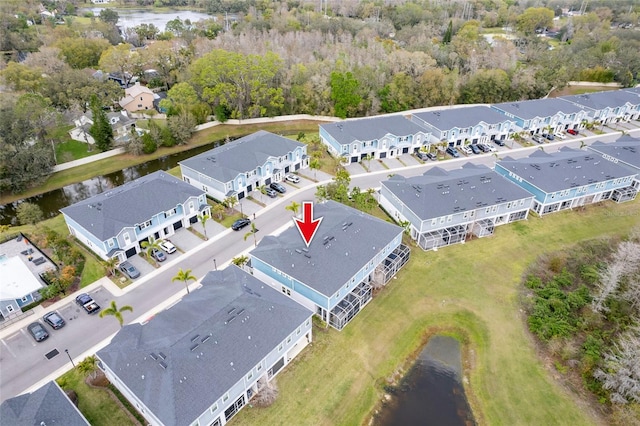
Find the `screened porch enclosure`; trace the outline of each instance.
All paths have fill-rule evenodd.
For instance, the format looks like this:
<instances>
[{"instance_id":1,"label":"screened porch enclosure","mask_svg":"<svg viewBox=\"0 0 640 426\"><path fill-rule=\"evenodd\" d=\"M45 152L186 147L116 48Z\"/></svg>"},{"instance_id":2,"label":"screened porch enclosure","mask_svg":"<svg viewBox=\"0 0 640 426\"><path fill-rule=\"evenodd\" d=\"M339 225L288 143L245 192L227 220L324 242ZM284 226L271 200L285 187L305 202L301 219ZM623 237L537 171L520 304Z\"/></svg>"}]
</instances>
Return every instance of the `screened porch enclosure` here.
<instances>
[{"instance_id":1,"label":"screened porch enclosure","mask_svg":"<svg viewBox=\"0 0 640 426\"><path fill-rule=\"evenodd\" d=\"M455 226L441 229L429 232L419 235L418 240L418 245L425 250L436 249L440 247L458 243L465 241L467 234L467 230L465 226L461 225L457 225Z\"/></svg>"}]
</instances>

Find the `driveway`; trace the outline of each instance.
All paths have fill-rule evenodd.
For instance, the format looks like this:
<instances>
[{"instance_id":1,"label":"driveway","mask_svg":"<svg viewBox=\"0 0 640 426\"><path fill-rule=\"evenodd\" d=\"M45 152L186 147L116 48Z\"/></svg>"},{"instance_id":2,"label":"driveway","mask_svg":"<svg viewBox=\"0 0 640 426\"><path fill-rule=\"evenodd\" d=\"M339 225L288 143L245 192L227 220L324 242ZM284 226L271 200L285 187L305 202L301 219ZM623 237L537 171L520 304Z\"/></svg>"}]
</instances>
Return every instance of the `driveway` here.
<instances>
[{"instance_id":1,"label":"driveway","mask_svg":"<svg viewBox=\"0 0 640 426\"><path fill-rule=\"evenodd\" d=\"M181 228L175 234L170 237L170 241L177 247L177 251L172 254L167 255L169 261L185 252L187 252L203 243L205 241L187 229ZM207 221L207 234L210 239L214 234L209 234L210 222L212 222L224 231L223 226L216 223L212 220ZM199 222L192 225L195 230L202 233L202 227Z\"/></svg>"}]
</instances>

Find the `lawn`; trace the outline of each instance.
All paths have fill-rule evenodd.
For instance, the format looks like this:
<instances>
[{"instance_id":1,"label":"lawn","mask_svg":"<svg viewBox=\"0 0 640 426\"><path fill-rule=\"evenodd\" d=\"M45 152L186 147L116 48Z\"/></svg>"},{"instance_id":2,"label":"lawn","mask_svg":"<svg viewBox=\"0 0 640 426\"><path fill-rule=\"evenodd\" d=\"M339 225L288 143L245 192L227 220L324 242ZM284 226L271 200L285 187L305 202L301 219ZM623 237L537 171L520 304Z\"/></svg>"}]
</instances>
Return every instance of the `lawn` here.
<instances>
[{"instance_id":1,"label":"lawn","mask_svg":"<svg viewBox=\"0 0 640 426\"><path fill-rule=\"evenodd\" d=\"M89 164L58 172L51 175L43 185L28 190L20 194L6 193L1 194L1 204L9 203L40 194L78 182L117 171L158 158L169 155L230 137L237 137L247 135L260 130L265 130L279 134L297 134L301 132L318 132L318 122L305 120L298 121L242 125L220 125L195 133L187 145L174 146L170 148L162 147L152 154L136 156L129 154L124 154L93 162Z\"/></svg>"},{"instance_id":2,"label":"lawn","mask_svg":"<svg viewBox=\"0 0 640 426\"><path fill-rule=\"evenodd\" d=\"M364 424L382 397L385 382L417 352L428 334L443 330L465 335L468 342L465 349L467 392L477 423L491 425L594 424L598 422L586 405L556 382L536 354L532 340L526 330L518 300L520 279L529 264L541 253L558 250L584 240L611 234L623 234L640 223L640 204L636 202L619 205L607 202L581 211L568 211L497 228L496 236L430 252L413 249L410 264L341 332L315 330L314 343L277 378L280 391L277 401L268 409L245 408L236 416L235 425L276 425L285 424L308 425L349 425Z\"/></svg>"},{"instance_id":3,"label":"lawn","mask_svg":"<svg viewBox=\"0 0 640 426\"><path fill-rule=\"evenodd\" d=\"M89 144L69 139L71 140L56 144L56 158L59 164L83 158L100 153L100 152L96 147Z\"/></svg>"},{"instance_id":4,"label":"lawn","mask_svg":"<svg viewBox=\"0 0 640 426\"><path fill-rule=\"evenodd\" d=\"M107 391L102 389L89 387L84 381L85 376L80 373L75 369L72 369L56 380L63 389L73 389L78 396L78 407L89 423L93 426L106 426L117 425L121 426L130 425L136 425L121 408L119 404L109 395Z\"/></svg>"}]
</instances>

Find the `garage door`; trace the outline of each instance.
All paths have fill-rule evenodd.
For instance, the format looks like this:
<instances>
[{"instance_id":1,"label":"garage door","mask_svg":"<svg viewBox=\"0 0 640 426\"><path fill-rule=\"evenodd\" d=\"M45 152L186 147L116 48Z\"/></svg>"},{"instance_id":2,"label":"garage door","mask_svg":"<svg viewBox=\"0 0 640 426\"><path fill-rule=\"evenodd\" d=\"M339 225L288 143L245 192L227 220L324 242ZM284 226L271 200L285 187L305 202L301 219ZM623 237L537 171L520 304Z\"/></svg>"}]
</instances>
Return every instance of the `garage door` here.
<instances>
[{"instance_id":1,"label":"garage door","mask_svg":"<svg viewBox=\"0 0 640 426\"><path fill-rule=\"evenodd\" d=\"M181 221L180 221L173 223L173 228L174 230L178 230L178 229L182 228L183 225Z\"/></svg>"},{"instance_id":2,"label":"garage door","mask_svg":"<svg viewBox=\"0 0 640 426\"><path fill-rule=\"evenodd\" d=\"M196 216L192 216L194 217L189 218L189 222L190 224L194 224L198 221L198 217Z\"/></svg>"},{"instance_id":3,"label":"garage door","mask_svg":"<svg viewBox=\"0 0 640 426\"><path fill-rule=\"evenodd\" d=\"M272 180L271 178L267 178L266 180L265 178L265 185L267 186L271 184Z\"/></svg>"},{"instance_id":4,"label":"garage door","mask_svg":"<svg viewBox=\"0 0 640 426\"><path fill-rule=\"evenodd\" d=\"M352 157L351 158L351 163L357 163L358 161L358 157L356 156Z\"/></svg>"},{"instance_id":5,"label":"garage door","mask_svg":"<svg viewBox=\"0 0 640 426\"><path fill-rule=\"evenodd\" d=\"M387 154L386 152L380 152L380 158L382 159L386 158Z\"/></svg>"},{"instance_id":6,"label":"garage door","mask_svg":"<svg viewBox=\"0 0 640 426\"><path fill-rule=\"evenodd\" d=\"M129 258L137 254L136 248L135 247L130 249L125 252L126 257Z\"/></svg>"}]
</instances>

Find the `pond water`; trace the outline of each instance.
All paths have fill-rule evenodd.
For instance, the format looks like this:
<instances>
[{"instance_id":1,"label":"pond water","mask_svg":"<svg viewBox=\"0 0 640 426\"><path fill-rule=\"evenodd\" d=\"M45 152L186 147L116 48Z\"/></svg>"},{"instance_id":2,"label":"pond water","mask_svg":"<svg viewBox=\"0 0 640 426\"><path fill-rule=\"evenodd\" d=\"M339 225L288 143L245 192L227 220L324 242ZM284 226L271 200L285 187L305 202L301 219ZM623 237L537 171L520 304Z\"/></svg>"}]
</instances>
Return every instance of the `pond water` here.
<instances>
[{"instance_id":1,"label":"pond water","mask_svg":"<svg viewBox=\"0 0 640 426\"><path fill-rule=\"evenodd\" d=\"M393 393L391 400L386 403L374 420L374 426L405 426L422 425L445 426L470 426L476 424L464 393L464 389L461 382L462 372L460 345L456 339L444 336L433 336L428 342L407 374L402 380Z\"/></svg>"},{"instance_id":2,"label":"pond water","mask_svg":"<svg viewBox=\"0 0 640 426\"><path fill-rule=\"evenodd\" d=\"M163 157L135 166L126 169L73 184L43 194L0 206L0 225L17 225L16 216L16 209L18 204L25 201L38 205L41 209L45 218L50 218L58 215L60 209L143 176L159 170L168 170L177 166L178 162L211 149L220 145L223 141L218 141L178 153Z\"/></svg>"},{"instance_id":3,"label":"pond water","mask_svg":"<svg viewBox=\"0 0 640 426\"><path fill-rule=\"evenodd\" d=\"M177 10L156 12L152 9L122 9L112 8L118 13L119 17L117 25L123 29L134 27L144 23L149 24L153 24L162 32L164 31L167 23L179 17L183 21L188 19L193 23L205 19L212 19L214 17L205 13L181 10ZM79 15L81 15L85 12L90 11L98 17L102 8L89 8L80 10Z\"/></svg>"}]
</instances>

